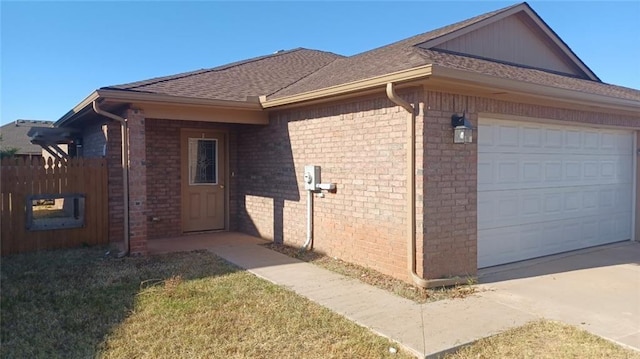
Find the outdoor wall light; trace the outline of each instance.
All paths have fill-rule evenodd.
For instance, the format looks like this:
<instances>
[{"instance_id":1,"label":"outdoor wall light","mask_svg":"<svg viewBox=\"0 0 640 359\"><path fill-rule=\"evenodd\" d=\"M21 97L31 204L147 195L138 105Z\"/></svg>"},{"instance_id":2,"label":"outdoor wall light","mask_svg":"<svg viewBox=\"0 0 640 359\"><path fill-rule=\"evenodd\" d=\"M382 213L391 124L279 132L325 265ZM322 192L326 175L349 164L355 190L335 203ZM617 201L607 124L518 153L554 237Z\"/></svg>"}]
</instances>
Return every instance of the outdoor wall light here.
<instances>
[{"instance_id":1,"label":"outdoor wall light","mask_svg":"<svg viewBox=\"0 0 640 359\"><path fill-rule=\"evenodd\" d=\"M472 137L473 127L471 123L464 112L463 115L453 114L451 118L452 127L454 128L454 143L472 143Z\"/></svg>"}]
</instances>

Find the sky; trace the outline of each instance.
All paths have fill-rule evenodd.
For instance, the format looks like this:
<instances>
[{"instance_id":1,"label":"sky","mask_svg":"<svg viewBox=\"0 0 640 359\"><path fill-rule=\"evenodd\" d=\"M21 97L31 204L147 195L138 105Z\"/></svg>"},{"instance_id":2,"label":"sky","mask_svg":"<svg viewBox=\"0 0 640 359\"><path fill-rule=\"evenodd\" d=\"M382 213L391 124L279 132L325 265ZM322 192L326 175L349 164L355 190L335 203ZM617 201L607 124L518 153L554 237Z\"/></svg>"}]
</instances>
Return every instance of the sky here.
<instances>
[{"instance_id":1,"label":"sky","mask_svg":"<svg viewBox=\"0 0 640 359\"><path fill-rule=\"evenodd\" d=\"M231 62L299 47L322 50L349 56L381 46L455 22L515 4L519 1L426 1L398 2L376 1L288 1L284 2L156 1L0 1L0 125L19 119L57 120L97 88L221 65ZM640 89L640 0L623 1L529 1L530 5L599 78L606 83Z\"/></svg>"}]
</instances>

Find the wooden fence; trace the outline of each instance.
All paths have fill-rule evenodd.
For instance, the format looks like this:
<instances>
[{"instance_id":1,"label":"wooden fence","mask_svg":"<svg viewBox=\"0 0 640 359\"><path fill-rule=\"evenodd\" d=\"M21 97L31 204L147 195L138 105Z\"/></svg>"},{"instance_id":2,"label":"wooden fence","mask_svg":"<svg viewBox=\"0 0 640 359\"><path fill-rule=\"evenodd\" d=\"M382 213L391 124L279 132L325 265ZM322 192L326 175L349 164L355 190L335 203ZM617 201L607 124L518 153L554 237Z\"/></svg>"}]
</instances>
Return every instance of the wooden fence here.
<instances>
[{"instance_id":1,"label":"wooden fence","mask_svg":"<svg viewBox=\"0 0 640 359\"><path fill-rule=\"evenodd\" d=\"M32 251L108 243L108 217L107 172L105 159L94 159L74 158L63 162L48 160L47 164L41 159L5 158L0 162L0 191L2 197L0 223L0 246L2 255Z\"/></svg>"}]
</instances>

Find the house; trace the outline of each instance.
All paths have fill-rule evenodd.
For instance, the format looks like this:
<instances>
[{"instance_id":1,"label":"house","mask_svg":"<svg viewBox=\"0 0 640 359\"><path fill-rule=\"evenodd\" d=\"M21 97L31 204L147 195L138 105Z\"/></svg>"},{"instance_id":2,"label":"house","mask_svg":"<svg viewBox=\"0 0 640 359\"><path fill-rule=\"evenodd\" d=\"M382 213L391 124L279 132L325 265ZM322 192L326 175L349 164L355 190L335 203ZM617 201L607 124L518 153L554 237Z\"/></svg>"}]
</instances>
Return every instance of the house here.
<instances>
[{"instance_id":1,"label":"house","mask_svg":"<svg viewBox=\"0 0 640 359\"><path fill-rule=\"evenodd\" d=\"M132 254L146 254L148 240L178 237L194 232L222 230L243 232L274 241L301 246L312 236L314 249L423 286L450 283L449 279L475 275L480 268L619 241L637 239L638 188L636 148L640 121L640 91L603 83L525 2L486 14L349 57L321 51L299 48L213 68L97 89L56 122L56 127L80 130L84 156L106 156L109 168L109 216L111 241L125 241ZM309 193L305 175L306 165L320 166L320 181L335 190ZM313 201L313 221L308 234L307 199Z\"/></svg>"},{"instance_id":2,"label":"house","mask_svg":"<svg viewBox=\"0 0 640 359\"><path fill-rule=\"evenodd\" d=\"M75 157L81 153L82 144L76 142L81 140L76 130L65 128L54 128L54 121L18 119L11 123L6 124L0 127L0 149L10 152L14 150L13 157L29 159L43 159L45 163L50 159L54 161L70 157ZM54 142L46 141L50 138L56 139Z\"/></svg>"},{"instance_id":3,"label":"house","mask_svg":"<svg viewBox=\"0 0 640 359\"><path fill-rule=\"evenodd\" d=\"M30 137L26 134L34 127L52 127L54 122L53 121L33 120L19 119L12 122L8 123L0 127L0 132L1 140L0 144L3 150L16 149L14 156L28 158L40 158L43 154L42 149L39 145L30 143Z\"/></svg>"}]
</instances>

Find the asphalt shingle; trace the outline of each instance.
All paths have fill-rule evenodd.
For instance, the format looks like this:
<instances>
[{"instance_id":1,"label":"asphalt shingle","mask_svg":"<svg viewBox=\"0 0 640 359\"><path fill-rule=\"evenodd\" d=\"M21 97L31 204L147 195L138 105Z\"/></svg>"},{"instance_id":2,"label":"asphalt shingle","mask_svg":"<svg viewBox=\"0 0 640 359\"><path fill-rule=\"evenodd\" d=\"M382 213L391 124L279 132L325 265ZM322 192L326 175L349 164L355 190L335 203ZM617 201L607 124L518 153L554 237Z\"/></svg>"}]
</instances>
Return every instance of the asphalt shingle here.
<instances>
[{"instance_id":1,"label":"asphalt shingle","mask_svg":"<svg viewBox=\"0 0 640 359\"><path fill-rule=\"evenodd\" d=\"M472 25L510 9L516 5L487 13L453 24L421 34L384 46L349 57L339 59L320 69L304 79L272 95L268 99L274 99L298 94L382 75L429 64L429 61L419 54L415 47L426 42Z\"/></svg>"},{"instance_id":2,"label":"asphalt shingle","mask_svg":"<svg viewBox=\"0 0 640 359\"><path fill-rule=\"evenodd\" d=\"M428 62L452 69L464 70L487 75L541 85L618 98L640 101L640 91L633 89L617 86L595 81L581 79L564 75L557 74L542 70L522 67L506 64L433 50L416 49L426 58Z\"/></svg>"},{"instance_id":3,"label":"asphalt shingle","mask_svg":"<svg viewBox=\"0 0 640 359\"><path fill-rule=\"evenodd\" d=\"M162 94L174 96L237 101L245 101L248 96L254 96L269 95L294 83L341 57L329 52L299 48L294 50L278 52L274 54L255 58L218 67L179 74L126 84L106 87L105 89L114 89Z\"/></svg>"},{"instance_id":4,"label":"asphalt shingle","mask_svg":"<svg viewBox=\"0 0 640 359\"><path fill-rule=\"evenodd\" d=\"M248 96L266 96L270 100L296 95L430 64L537 84L632 100L640 100L640 91L586 79L526 67L420 47L421 45L518 7L530 9L524 2L478 16L359 54L347 57L328 52L300 48L237 62L217 67L120 85L105 87L111 89L162 94L172 96L239 101L245 101Z\"/></svg>"},{"instance_id":5,"label":"asphalt shingle","mask_svg":"<svg viewBox=\"0 0 640 359\"><path fill-rule=\"evenodd\" d=\"M0 127L0 135L2 138L0 146L7 149L12 148L17 148L18 150L17 154L30 155L40 155L42 152L42 147L31 143L29 136L26 135L30 129L34 127L52 127L54 121L28 120L20 119L4 125Z\"/></svg>"}]
</instances>

